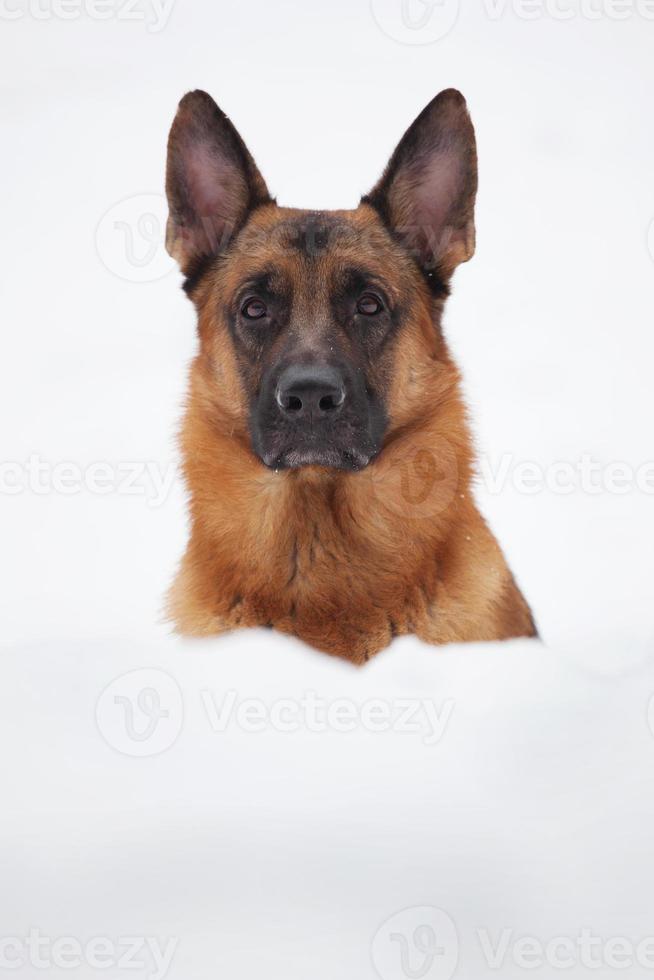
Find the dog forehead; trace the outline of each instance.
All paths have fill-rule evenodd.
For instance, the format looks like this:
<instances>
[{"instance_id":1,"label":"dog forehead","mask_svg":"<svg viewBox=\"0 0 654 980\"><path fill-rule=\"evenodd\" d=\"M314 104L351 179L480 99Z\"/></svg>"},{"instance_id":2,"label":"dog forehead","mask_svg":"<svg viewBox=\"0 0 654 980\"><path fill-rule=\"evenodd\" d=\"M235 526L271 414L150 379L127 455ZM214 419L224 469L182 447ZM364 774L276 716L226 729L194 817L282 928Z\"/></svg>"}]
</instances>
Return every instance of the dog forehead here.
<instances>
[{"instance_id":1,"label":"dog forehead","mask_svg":"<svg viewBox=\"0 0 654 980\"><path fill-rule=\"evenodd\" d=\"M283 208L273 205L257 210L239 237L241 246L272 258L288 254L309 259L341 254L345 256L358 254L367 251L372 255L392 245L392 241L377 216L369 209L362 213L362 209L334 211L313 211Z\"/></svg>"},{"instance_id":2,"label":"dog forehead","mask_svg":"<svg viewBox=\"0 0 654 980\"><path fill-rule=\"evenodd\" d=\"M293 291L307 289L315 291L314 300L327 289L336 288L350 269L368 270L382 278L394 279L403 264L397 246L372 210L360 208L349 211L303 211L272 206L255 213L239 237L235 255L235 270L245 276L264 268L272 281L283 282Z\"/></svg>"},{"instance_id":3,"label":"dog forehead","mask_svg":"<svg viewBox=\"0 0 654 980\"><path fill-rule=\"evenodd\" d=\"M292 250L309 259L326 256L332 254L345 251L362 244L362 234L353 221L344 216L322 212L306 212L280 224L280 235L286 248Z\"/></svg>"}]
</instances>

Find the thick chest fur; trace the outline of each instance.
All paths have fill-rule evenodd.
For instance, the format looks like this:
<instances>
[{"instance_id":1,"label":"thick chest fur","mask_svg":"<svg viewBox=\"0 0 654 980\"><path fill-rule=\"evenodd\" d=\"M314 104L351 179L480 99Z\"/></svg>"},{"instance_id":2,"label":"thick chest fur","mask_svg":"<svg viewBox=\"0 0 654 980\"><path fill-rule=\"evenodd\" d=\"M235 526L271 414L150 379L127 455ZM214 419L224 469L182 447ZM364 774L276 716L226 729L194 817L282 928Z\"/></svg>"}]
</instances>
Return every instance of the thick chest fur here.
<instances>
[{"instance_id":1,"label":"thick chest fur","mask_svg":"<svg viewBox=\"0 0 654 980\"><path fill-rule=\"evenodd\" d=\"M387 532L375 540L364 514L359 514L356 502L341 482L323 485L290 480L289 494L268 508L263 504L247 536L241 533L239 555L235 555L229 590L233 595L231 607L222 612L232 625L270 625L284 632L293 633L313 645L361 662L388 643L394 635L414 630L416 614L435 585L436 561L421 563L430 567L421 567L418 542L413 545L400 535ZM261 545L265 540L266 548L263 563Z\"/></svg>"},{"instance_id":2,"label":"thick chest fur","mask_svg":"<svg viewBox=\"0 0 654 980\"><path fill-rule=\"evenodd\" d=\"M297 635L313 645L361 662L388 644L395 635L414 631L419 617L425 614L430 598L435 592L437 566L435 560L422 563L415 551L410 570L399 542L381 549L365 536L365 528L356 526L354 517L348 508L348 514L338 513L297 512L290 522L290 540L285 541L285 554L278 556L278 567L285 567L287 574L283 582L267 589L271 622L277 629ZM260 621L262 609L254 613Z\"/></svg>"},{"instance_id":3,"label":"thick chest fur","mask_svg":"<svg viewBox=\"0 0 654 980\"><path fill-rule=\"evenodd\" d=\"M171 595L170 611L182 632L209 635L241 627L268 626L293 635L320 649L360 664L389 644L394 636L413 632L429 643L490 639L534 633L529 611L513 581L497 543L467 496L435 520L424 518L400 520L370 495L370 485L356 477L335 480L296 478L287 474L253 485L250 492L203 502L202 515L196 518L189 547Z\"/></svg>"}]
</instances>

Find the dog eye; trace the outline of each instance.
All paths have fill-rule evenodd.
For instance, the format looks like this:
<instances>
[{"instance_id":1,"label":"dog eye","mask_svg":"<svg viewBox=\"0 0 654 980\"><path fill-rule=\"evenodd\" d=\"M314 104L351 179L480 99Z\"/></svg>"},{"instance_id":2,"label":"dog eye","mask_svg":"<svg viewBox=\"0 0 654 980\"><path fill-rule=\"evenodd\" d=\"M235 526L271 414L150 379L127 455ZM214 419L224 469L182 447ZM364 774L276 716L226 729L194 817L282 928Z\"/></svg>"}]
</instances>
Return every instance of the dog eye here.
<instances>
[{"instance_id":1,"label":"dog eye","mask_svg":"<svg viewBox=\"0 0 654 980\"><path fill-rule=\"evenodd\" d=\"M365 293L359 298L356 309L358 313L365 316L373 316L379 314L383 309L382 301L374 293Z\"/></svg>"},{"instance_id":2,"label":"dog eye","mask_svg":"<svg viewBox=\"0 0 654 980\"><path fill-rule=\"evenodd\" d=\"M263 318L267 313L267 306L259 299L253 298L246 301L241 308L242 315L248 319L255 320Z\"/></svg>"}]
</instances>

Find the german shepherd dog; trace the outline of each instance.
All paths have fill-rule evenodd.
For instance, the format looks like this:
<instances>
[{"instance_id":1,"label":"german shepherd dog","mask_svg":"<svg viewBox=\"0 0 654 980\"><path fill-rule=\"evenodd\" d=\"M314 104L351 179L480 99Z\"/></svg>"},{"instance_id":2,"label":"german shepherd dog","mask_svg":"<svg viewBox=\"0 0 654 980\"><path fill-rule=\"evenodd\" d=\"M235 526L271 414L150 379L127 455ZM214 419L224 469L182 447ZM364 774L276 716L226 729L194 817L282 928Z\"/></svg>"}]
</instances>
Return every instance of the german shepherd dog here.
<instances>
[{"instance_id":1,"label":"german shepherd dog","mask_svg":"<svg viewBox=\"0 0 654 980\"><path fill-rule=\"evenodd\" d=\"M474 130L462 95L447 89L425 108L402 138L379 182L354 210L310 211L278 207L235 127L206 92L194 91L182 98L170 133L166 179L169 208L167 247L185 275L184 289L198 310L199 351L190 369L190 387L181 438L191 517L190 541L169 597L168 613L181 634L214 635L240 627L269 626L360 665L399 635L413 633L430 645L536 635L532 615L472 497L473 452L456 369L440 326L454 268L474 255L477 170Z\"/></svg>"}]
</instances>

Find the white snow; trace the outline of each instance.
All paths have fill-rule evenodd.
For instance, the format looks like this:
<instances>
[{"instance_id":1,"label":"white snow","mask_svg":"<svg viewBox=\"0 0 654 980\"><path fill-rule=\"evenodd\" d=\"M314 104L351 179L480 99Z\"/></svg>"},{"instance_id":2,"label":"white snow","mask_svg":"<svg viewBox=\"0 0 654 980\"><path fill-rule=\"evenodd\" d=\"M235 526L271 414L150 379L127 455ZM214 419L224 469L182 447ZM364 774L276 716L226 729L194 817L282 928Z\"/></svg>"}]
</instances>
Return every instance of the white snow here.
<instances>
[{"instance_id":1,"label":"white snow","mask_svg":"<svg viewBox=\"0 0 654 980\"><path fill-rule=\"evenodd\" d=\"M389 931L406 937L416 971L427 961L414 942L414 931L439 908L436 927L447 948L429 975L441 979L456 962L459 976L521 976L519 938L531 937L544 946L559 936L576 942L590 929L594 971L583 965L580 946L568 976L612 977L609 941L624 936L631 944L629 978L651 973L636 961L638 944L652 935L651 899L654 738L648 722L648 703L654 689L652 663L632 661L629 670L598 669L529 641L435 651L405 638L361 671L270 633L254 631L219 641L46 643L18 649L4 657L0 715L7 740L0 772L3 884L0 912L3 936L25 937L30 926L49 939L73 936L82 944L99 935L118 945L127 937L154 937L174 951L167 977L373 978L372 940L387 920L410 909ZM388 939L388 928L377 943L383 954L382 977L402 979L400 941ZM137 693L146 689L160 697L159 709L169 712L143 741L153 714L138 708ZM132 976L155 976L155 964L142 953L143 967ZM134 705L133 728L127 729L126 701ZM559 975L547 960L536 976ZM442 912L454 923L456 939L444 928ZM499 967L483 954L498 948ZM34 967L17 976L41 976ZM88 966L74 975L95 976Z\"/></svg>"}]
</instances>

